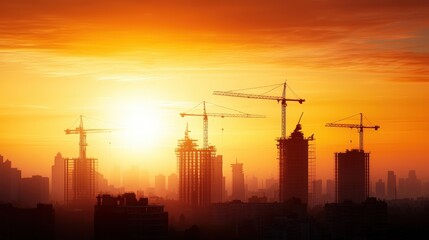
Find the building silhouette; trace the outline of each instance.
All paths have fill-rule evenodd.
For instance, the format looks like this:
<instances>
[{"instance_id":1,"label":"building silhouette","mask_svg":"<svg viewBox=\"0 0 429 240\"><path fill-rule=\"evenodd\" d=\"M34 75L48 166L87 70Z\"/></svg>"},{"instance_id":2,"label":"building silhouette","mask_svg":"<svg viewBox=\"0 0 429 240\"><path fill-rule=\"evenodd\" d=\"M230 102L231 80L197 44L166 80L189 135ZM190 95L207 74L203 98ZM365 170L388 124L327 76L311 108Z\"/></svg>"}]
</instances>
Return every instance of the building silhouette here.
<instances>
[{"instance_id":1,"label":"building silhouette","mask_svg":"<svg viewBox=\"0 0 429 240\"><path fill-rule=\"evenodd\" d=\"M61 154L61 153L58 152L55 157L54 160L54 165L52 165L51 170L51 200L55 203L60 205L64 204L64 195L65 197L64 188L64 178L65 180L64 170L65 164L64 159Z\"/></svg>"},{"instance_id":2,"label":"building silhouette","mask_svg":"<svg viewBox=\"0 0 429 240\"><path fill-rule=\"evenodd\" d=\"M348 150L343 153L335 153L335 178L336 202L340 203L344 201L351 201L355 203L360 203L367 199L369 195L369 153L366 153L362 150L358 150L354 149L352 150Z\"/></svg>"},{"instance_id":3,"label":"building silhouette","mask_svg":"<svg viewBox=\"0 0 429 240\"><path fill-rule=\"evenodd\" d=\"M398 198L406 198L410 197L408 195L408 190L406 188L406 179L404 178L399 178L398 181L398 186L397 191L398 189L397 194Z\"/></svg>"},{"instance_id":4,"label":"building silhouette","mask_svg":"<svg viewBox=\"0 0 429 240\"><path fill-rule=\"evenodd\" d=\"M335 202L335 180L329 179L327 179L326 182L326 201L330 203Z\"/></svg>"},{"instance_id":5,"label":"building silhouette","mask_svg":"<svg viewBox=\"0 0 429 240\"><path fill-rule=\"evenodd\" d=\"M244 201L245 199L245 185L244 180L243 163L238 163L237 160L235 164L231 164L232 172L232 194L231 196L232 200L237 200Z\"/></svg>"},{"instance_id":6,"label":"building silhouette","mask_svg":"<svg viewBox=\"0 0 429 240\"><path fill-rule=\"evenodd\" d=\"M385 192L385 183L381 180L383 179L380 179L376 182L375 187L375 196L380 199L384 199L386 195Z\"/></svg>"},{"instance_id":7,"label":"building silhouette","mask_svg":"<svg viewBox=\"0 0 429 240\"><path fill-rule=\"evenodd\" d=\"M279 158L279 168L280 172L279 177L279 199L281 203L292 198L299 198L304 203L308 203L309 199L309 181L310 177L312 177L311 172L309 172L309 168L312 164L312 153L309 152L309 141L313 141L313 137L305 138L301 130L301 125L299 122L289 138L278 140Z\"/></svg>"},{"instance_id":8,"label":"building silhouette","mask_svg":"<svg viewBox=\"0 0 429 240\"><path fill-rule=\"evenodd\" d=\"M176 154L178 163L179 181L179 200L187 206L195 207L208 206L211 202L212 192L211 188L212 182L211 171L212 162L216 155L216 150L214 146L209 146L205 149L201 149L197 148L196 140L191 139L189 136L188 126L186 129L184 138L178 141L178 144L176 150Z\"/></svg>"},{"instance_id":9,"label":"building silhouette","mask_svg":"<svg viewBox=\"0 0 429 240\"><path fill-rule=\"evenodd\" d=\"M47 240L54 239L55 229L55 213L52 205L48 204L37 204L37 206L30 208L19 208L15 207L11 204L0 204L0 239L42 239Z\"/></svg>"},{"instance_id":10,"label":"building silhouette","mask_svg":"<svg viewBox=\"0 0 429 240\"><path fill-rule=\"evenodd\" d=\"M138 239L159 240L167 238L168 228L168 213L164 211L164 206L156 205L148 205L148 198L140 198L138 201L134 193L126 193L117 197L109 195L99 195L97 198L97 205L95 206L94 217L94 233L95 239Z\"/></svg>"},{"instance_id":11,"label":"building silhouette","mask_svg":"<svg viewBox=\"0 0 429 240\"><path fill-rule=\"evenodd\" d=\"M322 184L323 182L320 178L319 180L315 180L312 182L313 186L312 188L313 202L313 206L318 205L320 205L324 203L322 188Z\"/></svg>"},{"instance_id":12,"label":"building silhouette","mask_svg":"<svg viewBox=\"0 0 429 240\"><path fill-rule=\"evenodd\" d=\"M172 199L176 200L177 199L178 191L178 186L179 184L178 175L174 173L168 176L168 190L167 197L168 199Z\"/></svg>"},{"instance_id":13,"label":"building silhouette","mask_svg":"<svg viewBox=\"0 0 429 240\"><path fill-rule=\"evenodd\" d=\"M297 199L291 199L283 203L275 202L267 202L265 198L251 197L247 203L237 200L229 202L212 204L210 208L211 211L210 218L211 239L290 239L312 239L308 236L310 231L308 222L306 222L307 218L307 208L306 204L302 203Z\"/></svg>"},{"instance_id":14,"label":"building silhouette","mask_svg":"<svg viewBox=\"0 0 429 240\"><path fill-rule=\"evenodd\" d=\"M211 176L212 178L212 182L211 187L212 191L211 195L212 197L211 202L214 203L223 202L224 195L223 176L223 157L222 155L218 155L214 158L213 159L211 168L212 170Z\"/></svg>"},{"instance_id":15,"label":"building silhouette","mask_svg":"<svg viewBox=\"0 0 429 240\"><path fill-rule=\"evenodd\" d=\"M13 203L17 202L20 198L19 196L20 192L21 176L21 171L16 168L12 168L12 163L8 160L4 161L3 155L0 155L0 202Z\"/></svg>"},{"instance_id":16,"label":"building silhouette","mask_svg":"<svg viewBox=\"0 0 429 240\"><path fill-rule=\"evenodd\" d=\"M161 174L159 174L155 176L155 192L157 196L161 197L165 197L166 191L166 179L165 175Z\"/></svg>"},{"instance_id":17,"label":"building silhouette","mask_svg":"<svg viewBox=\"0 0 429 240\"><path fill-rule=\"evenodd\" d=\"M337 240L342 239L387 239L387 225L388 223L387 206L386 202L377 200L374 198L369 198L360 203L354 203L350 201L345 201L341 203L332 203L326 204L324 208L326 213L326 223L331 235L329 239Z\"/></svg>"},{"instance_id":18,"label":"building silhouette","mask_svg":"<svg viewBox=\"0 0 429 240\"><path fill-rule=\"evenodd\" d=\"M21 198L20 205L26 207L34 208L40 203L45 204L49 203L49 178L40 176L33 176L29 178L21 178L20 200Z\"/></svg>"},{"instance_id":19,"label":"building silhouette","mask_svg":"<svg viewBox=\"0 0 429 240\"><path fill-rule=\"evenodd\" d=\"M387 180L387 199L391 199L389 200L396 199L397 197L397 183L396 176L394 172L395 171L388 171Z\"/></svg>"},{"instance_id":20,"label":"building silhouette","mask_svg":"<svg viewBox=\"0 0 429 240\"><path fill-rule=\"evenodd\" d=\"M247 189L249 192L256 192L258 189L258 178L256 176L252 176L250 177L246 177L246 181Z\"/></svg>"}]
</instances>

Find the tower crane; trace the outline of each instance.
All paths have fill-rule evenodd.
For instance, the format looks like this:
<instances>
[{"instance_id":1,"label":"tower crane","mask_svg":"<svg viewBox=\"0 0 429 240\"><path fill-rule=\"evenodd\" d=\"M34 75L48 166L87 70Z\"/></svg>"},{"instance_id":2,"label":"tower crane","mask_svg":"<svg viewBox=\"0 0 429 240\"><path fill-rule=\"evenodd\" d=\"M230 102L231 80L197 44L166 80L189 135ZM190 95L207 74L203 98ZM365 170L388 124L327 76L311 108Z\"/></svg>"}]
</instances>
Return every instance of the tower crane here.
<instances>
[{"instance_id":1,"label":"tower crane","mask_svg":"<svg viewBox=\"0 0 429 240\"><path fill-rule=\"evenodd\" d=\"M281 96L276 96L262 95L254 94L242 93L231 91L214 91L213 94L216 95L235 97L250 98L256 99L275 100L278 102L281 102L281 139L286 139L286 111L287 101L291 101L298 102L301 104L306 101L305 100L300 98L296 99L286 98L286 89L287 85L285 80L285 82L279 85L274 85L276 86L275 88L279 87L279 86L283 85L283 89L282 94Z\"/></svg>"},{"instance_id":2,"label":"tower crane","mask_svg":"<svg viewBox=\"0 0 429 240\"><path fill-rule=\"evenodd\" d=\"M80 117L80 125L74 129L68 129L64 130L66 135L71 134L79 134L80 139L79 144L79 158L82 159L86 159L86 146L88 146L87 142L86 141L86 134L89 133L97 133L110 132L116 129L84 129L82 114Z\"/></svg>"},{"instance_id":3,"label":"tower crane","mask_svg":"<svg viewBox=\"0 0 429 240\"><path fill-rule=\"evenodd\" d=\"M329 127L337 127L354 128L358 129L359 135L359 150L363 151L363 129L366 128L371 128L377 130L381 127L379 125L369 126L364 126L363 123L363 114L361 113L359 113L360 117L360 123L358 124L349 124L335 123L337 122L345 119L342 119L335 122L329 123L328 123L324 126ZM347 119L351 117L346 118Z\"/></svg>"},{"instance_id":4,"label":"tower crane","mask_svg":"<svg viewBox=\"0 0 429 240\"><path fill-rule=\"evenodd\" d=\"M204 101L202 102L203 106L203 113L199 114L187 113L188 112L180 113L181 118L182 117L189 116L194 116L203 117L203 149L207 149L208 147L208 117L220 117L222 118L227 117L248 118L262 118L266 117L264 115L260 115L250 114L240 112L239 114L223 113L207 113L206 108L206 102Z\"/></svg>"}]
</instances>

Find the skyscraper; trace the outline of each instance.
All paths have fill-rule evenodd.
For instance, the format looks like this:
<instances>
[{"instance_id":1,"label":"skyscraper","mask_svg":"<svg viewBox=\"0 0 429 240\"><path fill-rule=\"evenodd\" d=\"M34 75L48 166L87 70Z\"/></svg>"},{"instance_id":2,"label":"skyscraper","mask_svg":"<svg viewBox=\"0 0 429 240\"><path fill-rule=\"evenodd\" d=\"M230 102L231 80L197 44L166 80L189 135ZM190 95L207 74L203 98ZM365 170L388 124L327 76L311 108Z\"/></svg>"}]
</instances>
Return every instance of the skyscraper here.
<instances>
[{"instance_id":1,"label":"skyscraper","mask_svg":"<svg viewBox=\"0 0 429 240\"><path fill-rule=\"evenodd\" d=\"M397 197L397 189L396 176L394 172L395 171L388 171L387 182L387 199L396 199Z\"/></svg>"},{"instance_id":2,"label":"skyscraper","mask_svg":"<svg viewBox=\"0 0 429 240\"><path fill-rule=\"evenodd\" d=\"M312 193L313 197L313 206L323 204L322 184L322 180L320 178L319 180L315 180L312 182L313 186L312 190L314 191Z\"/></svg>"},{"instance_id":3,"label":"skyscraper","mask_svg":"<svg viewBox=\"0 0 429 240\"><path fill-rule=\"evenodd\" d=\"M244 180L243 163L238 163L237 160L235 164L231 164L232 170L232 200L239 200L244 201L245 199L245 189Z\"/></svg>"},{"instance_id":4,"label":"skyscraper","mask_svg":"<svg viewBox=\"0 0 429 240\"><path fill-rule=\"evenodd\" d=\"M326 182L326 201L331 203L335 201L335 181L331 179L327 179Z\"/></svg>"},{"instance_id":5,"label":"skyscraper","mask_svg":"<svg viewBox=\"0 0 429 240\"><path fill-rule=\"evenodd\" d=\"M177 199L178 189L178 178L177 174L173 173L168 176L168 187L167 192L168 190L167 197L169 199Z\"/></svg>"},{"instance_id":6,"label":"skyscraper","mask_svg":"<svg viewBox=\"0 0 429 240\"><path fill-rule=\"evenodd\" d=\"M422 184L421 180L417 178L417 175L415 170L410 170L408 176L408 177L406 180L406 185L407 193L408 197L414 198L419 197L421 196L421 192Z\"/></svg>"},{"instance_id":7,"label":"skyscraper","mask_svg":"<svg viewBox=\"0 0 429 240\"><path fill-rule=\"evenodd\" d=\"M301 130L301 124L297 123L295 130L292 132L291 136L286 139L280 139L278 140L280 172L279 185L280 190L279 194L280 202L284 202L291 198L299 198L304 203L308 203L309 161L309 141L313 141L313 137L305 138Z\"/></svg>"},{"instance_id":8,"label":"skyscraper","mask_svg":"<svg viewBox=\"0 0 429 240\"><path fill-rule=\"evenodd\" d=\"M4 156L0 155L0 202L15 202L19 200L20 187L21 179L21 171L16 168L12 168L11 161L8 160L4 161L3 157Z\"/></svg>"},{"instance_id":9,"label":"skyscraper","mask_svg":"<svg viewBox=\"0 0 429 240\"><path fill-rule=\"evenodd\" d=\"M214 203L222 202L223 200L224 189L223 188L223 159L222 155L218 155L214 158L213 159L211 168L212 170L212 175L211 173L212 181L212 197L211 202Z\"/></svg>"},{"instance_id":10,"label":"skyscraper","mask_svg":"<svg viewBox=\"0 0 429 240\"><path fill-rule=\"evenodd\" d=\"M352 150L348 150L343 153L335 153L335 174L336 199L337 203L341 203L344 201L349 200L355 203L360 203L367 199L369 195L369 153L366 153L362 150L358 150L354 149Z\"/></svg>"},{"instance_id":11,"label":"skyscraper","mask_svg":"<svg viewBox=\"0 0 429 240\"><path fill-rule=\"evenodd\" d=\"M376 182L375 187L375 194L377 198L384 199L385 197L385 183L381 180L383 179L380 179Z\"/></svg>"},{"instance_id":12,"label":"skyscraper","mask_svg":"<svg viewBox=\"0 0 429 240\"><path fill-rule=\"evenodd\" d=\"M165 175L161 174L157 174L159 175L155 176L155 191L156 195L161 197L165 197L166 191L166 179Z\"/></svg>"},{"instance_id":13,"label":"skyscraper","mask_svg":"<svg viewBox=\"0 0 429 240\"><path fill-rule=\"evenodd\" d=\"M186 128L184 139L179 140L176 152L178 162L179 182L179 200L186 205L194 207L206 206L211 203L211 186L212 180L211 176L212 172L211 168L213 159L215 158L216 150L212 145L202 149L198 149L194 139L190 139L188 128Z\"/></svg>"},{"instance_id":14,"label":"skyscraper","mask_svg":"<svg viewBox=\"0 0 429 240\"><path fill-rule=\"evenodd\" d=\"M51 168L51 197L52 201L56 204L64 204L64 180L65 176L64 173L65 161L61 154L61 153L58 152L55 157L54 162L54 164Z\"/></svg>"}]
</instances>

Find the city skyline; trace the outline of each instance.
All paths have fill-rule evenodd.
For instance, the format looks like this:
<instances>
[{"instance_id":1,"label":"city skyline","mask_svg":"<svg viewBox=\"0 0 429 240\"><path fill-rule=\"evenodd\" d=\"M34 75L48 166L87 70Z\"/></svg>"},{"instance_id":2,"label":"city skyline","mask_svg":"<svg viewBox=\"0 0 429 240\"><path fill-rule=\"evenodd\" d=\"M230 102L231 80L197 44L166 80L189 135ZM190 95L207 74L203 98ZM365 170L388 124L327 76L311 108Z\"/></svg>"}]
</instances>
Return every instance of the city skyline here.
<instances>
[{"instance_id":1,"label":"city skyline","mask_svg":"<svg viewBox=\"0 0 429 240\"><path fill-rule=\"evenodd\" d=\"M275 139L280 136L280 103L213 96L213 91L239 89L276 84L287 80L296 95L307 100L302 104L289 103L287 109L287 136L291 133L303 111L302 124L308 137L314 133L316 149L316 178L333 179L335 153L358 147L358 133L354 130L324 128L325 124L362 111L372 123L382 126L378 131L365 131L365 150L371 152L371 180L385 179L386 171L393 169L398 176L404 176L412 169L418 169L420 178L427 181L429 172L428 159L424 137L429 134L429 114L426 110L429 99L427 42L429 37L427 12L429 5L421 1L367 3L352 1L347 5L311 1L307 7L296 1L275 1L260 8L257 1L205 3L186 4L184 0L171 3L137 3L131 0L128 4L94 1L84 8L67 1L46 0L34 5L26 1L0 3L2 28L0 35L0 88L4 90L0 97L0 154L13 161L15 167L21 169L23 178L35 175L49 176L53 157L58 151L66 158L78 157L78 137L64 135L64 129L77 127L73 123L81 115L85 116L85 128L126 128L120 131L88 135L88 156L99 159L99 170L106 176L118 165L125 169L135 166L166 175L176 172L175 146L188 122L193 137L202 145L203 119L181 118L178 114L192 108L202 101L208 101L207 109L213 112L223 111L216 104L248 113L267 115L265 119L223 119L209 118L209 142L223 158L224 169L238 158L246 165L246 174L263 179L277 175L278 159ZM306 19L302 18L294 9L301 9ZM175 11L171 18L158 18L153 15L168 16ZM148 9L143 15L137 9ZM334 13L338 20L327 17ZM225 16L225 20L218 19L219 14ZM295 97L294 93L287 91L288 96ZM282 95L278 90L272 95ZM231 179L226 171L227 182Z\"/></svg>"}]
</instances>

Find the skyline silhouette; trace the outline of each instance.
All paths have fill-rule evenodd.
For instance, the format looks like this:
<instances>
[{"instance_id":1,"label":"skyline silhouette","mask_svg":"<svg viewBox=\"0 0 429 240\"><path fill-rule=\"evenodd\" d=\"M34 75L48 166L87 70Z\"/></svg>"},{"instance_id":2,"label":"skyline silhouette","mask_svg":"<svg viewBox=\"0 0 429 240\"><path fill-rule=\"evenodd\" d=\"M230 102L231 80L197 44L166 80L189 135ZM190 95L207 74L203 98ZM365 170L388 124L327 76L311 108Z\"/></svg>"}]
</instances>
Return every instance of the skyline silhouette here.
<instances>
[{"instance_id":1,"label":"skyline silhouette","mask_svg":"<svg viewBox=\"0 0 429 240\"><path fill-rule=\"evenodd\" d=\"M0 148L27 176L48 174L51 155L59 151L65 156L75 157L76 145L72 136L63 136L62 130L73 127L74 120L81 114L94 120L88 123L88 128L130 128L124 132L90 137L89 153L101 160L100 170L107 173L118 164L125 168L135 165L167 174L175 169L175 154L170 151L188 121L195 138L201 141L202 135L199 119L180 119L177 115L204 100L245 112L266 115L265 119L242 121L238 119L209 119L211 142L224 157L224 162L231 165L236 157L246 163L249 173L268 177L276 173L276 150L271 141L279 136L279 105L260 101L219 97L211 94L216 90L224 91L288 82L298 96L307 99L304 104L288 104L287 126L294 126L303 111L306 130L317 135L316 168L319 175L333 178L332 152L356 148L358 140L351 131L324 128L324 124L362 111L372 121L382 126L379 133L366 132L366 148L374 154L371 169L372 178L384 177L385 166L390 165L402 176L409 169L422 169L422 177L427 180L429 171L424 139L429 133L427 64L427 17L428 3L419 0L371 3L353 0L345 4L336 1L307 1L306 5L296 0L265 3L258 1L217 1L213 3L200 3L178 0L170 2L144 3L128 0L119 3L97 0L78 4L68 0L56 1L50 0L34 3L23 0L1 2L3 29L0 33L0 88L4 90L0 97ZM271 94L281 96L280 90ZM261 161L270 163L259 167ZM286 135L294 129L288 127Z\"/></svg>"},{"instance_id":2,"label":"skyline silhouette","mask_svg":"<svg viewBox=\"0 0 429 240\"><path fill-rule=\"evenodd\" d=\"M342 1L338 0L271 0L202 1L186 0L159 1L113 0L5 0L0 2L0 189L0 229L6 237L34 235L44 239L91 239L136 230L127 237L147 235L155 239L360 239L395 239L429 233L422 227L427 223L429 200L429 154L426 138L429 134L429 1L421 0ZM119 219L125 220L111 233L102 229L117 224ZM20 233L19 225L30 226L32 221L39 223ZM154 235L146 226L159 227Z\"/></svg>"}]
</instances>

